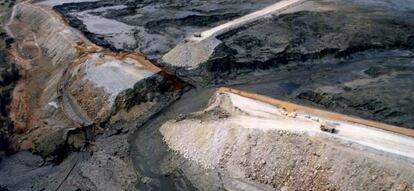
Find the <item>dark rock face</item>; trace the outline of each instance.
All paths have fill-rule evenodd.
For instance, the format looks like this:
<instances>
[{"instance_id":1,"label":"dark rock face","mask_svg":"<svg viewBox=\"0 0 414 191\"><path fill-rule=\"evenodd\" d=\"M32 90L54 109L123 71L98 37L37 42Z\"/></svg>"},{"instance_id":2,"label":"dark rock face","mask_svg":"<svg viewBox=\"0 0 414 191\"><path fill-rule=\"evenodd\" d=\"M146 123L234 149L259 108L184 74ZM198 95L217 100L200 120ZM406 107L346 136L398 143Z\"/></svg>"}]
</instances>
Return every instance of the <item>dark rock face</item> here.
<instances>
[{"instance_id":1,"label":"dark rock face","mask_svg":"<svg viewBox=\"0 0 414 191\"><path fill-rule=\"evenodd\" d=\"M5 151L9 150L9 136L13 128L12 123L8 117L9 113L8 106L11 100L11 96L14 86L14 82L16 82L19 76L18 71L15 65L7 60L7 53L5 49L8 46L6 41L10 41L5 35L1 35L1 39L0 56L0 151Z\"/></svg>"},{"instance_id":2,"label":"dark rock face","mask_svg":"<svg viewBox=\"0 0 414 191\"><path fill-rule=\"evenodd\" d=\"M88 181L83 177L75 173L69 173L71 172L75 172L82 168L79 164L90 157L87 153L74 153L58 165L49 164L41 157L33 154L28 151L22 151L8 157L4 157L0 165L0 173L2 176L0 179L0 187L3 187L9 190L60 190L58 189L67 190L75 190L78 188L70 187L66 187L61 184L65 181L72 181L74 185L79 185L88 184ZM77 176L76 178L68 177L68 175ZM80 186L77 187L83 190L88 190Z\"/></svg>"},{"instance_id":3,"label":"dark rock face","mask_svg":"<svg viewBox=\"0 0 414 191\"><path fill-rule=\"evenodd\" d=\"M414 119L411 117L414 110L411 103L414 101L412 98L414 89L412 87L414 84L410 81L414 76L414 70L410 65L412 59L402 59L395 58L388 59L382 63L378 60L376 64L385 65L390 74L382 74L375 77L367 76L344 83L345 84L338 83L332 86L340 91L331 91L324 89L305 90L297 95L296 98L303 100L340 112L358 116L364 118L371 119L409 128L414 128ZM371 65L367 67L371 70L376 67Z\"/></svg>"},{"instance_id":4,"label":"dark rock face","mask_svg":"<svg viewBox=\"0 0 414 191\"><path fill-rule=\"evenodd\" d=\"M160 76L155 76L144 80L136 84L133 89L126 90L122 95L118 96L116 102L116 106L115 110L124 109L128 110L137 105L147 102L162 102L166 100L170 97L174 97L172 95L174 92L174 87L167 83L167 79Z\"/></svg>"},{"instance_id":5,"label":"dark rock face","mask_svg":"<svg viewBox=\"0 0 414 191\"><path fill-rule=\"evenodd\" d=\"M134 87L123 92L116 98L114 107L112 111L112 115L108 121L103 125L108 129L109 135L116 135L129 132L131 130L130 126L134 127L138 127L145 123L149 118L180 97L186 87L183 86L183 83L174 77L167 74L164 76L161 74L143 80L135 84ZM142 112L143 108L147 112Z\"/></svg>"},{"instance_id":6,"label":"dark rock face","mask_svg":"<svg viewBox=\"0 0 414 191\"><path fill-rule=\"evenodd\" d=\"M63 128L55 132L50 133L43 137L39 140L34 142L34 146L33 153L37 154L45 158L54 163L59 163L72 151L78 151L85 146L85 136L84 132L80 129L63 129Z\"/></svg>"}]
</instances>

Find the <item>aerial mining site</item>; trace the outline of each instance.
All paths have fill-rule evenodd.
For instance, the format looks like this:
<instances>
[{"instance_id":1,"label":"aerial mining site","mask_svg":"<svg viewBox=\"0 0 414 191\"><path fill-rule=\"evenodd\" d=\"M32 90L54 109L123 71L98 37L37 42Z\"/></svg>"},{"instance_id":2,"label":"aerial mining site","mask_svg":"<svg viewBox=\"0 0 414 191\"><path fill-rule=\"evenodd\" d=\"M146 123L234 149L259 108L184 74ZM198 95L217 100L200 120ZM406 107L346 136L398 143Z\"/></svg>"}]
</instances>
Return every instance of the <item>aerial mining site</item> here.
<instances>
[{"instance_id":1,"label":"aerial mining site","mask_svg":"<svg viewBox=\"0 0 414 191\"><path fill-rule=\"evenodd\" d=\"M130 191L134 190L189 191L197 190L206 191L222 190L247 191L357 191L414 191L414 0L124 0L0 0L0 191Z\"/></svg>"}]
</instances>

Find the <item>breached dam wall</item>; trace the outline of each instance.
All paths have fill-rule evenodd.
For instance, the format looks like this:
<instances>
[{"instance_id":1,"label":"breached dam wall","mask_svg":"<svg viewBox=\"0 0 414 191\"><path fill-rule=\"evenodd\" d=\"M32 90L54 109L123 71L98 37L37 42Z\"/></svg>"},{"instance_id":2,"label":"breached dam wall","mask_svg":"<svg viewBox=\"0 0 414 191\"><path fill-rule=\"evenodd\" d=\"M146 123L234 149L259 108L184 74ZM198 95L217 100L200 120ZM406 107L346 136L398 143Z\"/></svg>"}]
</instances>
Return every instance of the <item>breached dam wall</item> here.
<instances>
[{"instance_id":1,"label":"breached dam wall","mask_svg":"<svg viewBox=\"0 0 414 191\"><path fill-rule=\"evenodd\" d=\"M90 42L83 34L67 25L64 19L50 7L43 5L24 2L15 6L4 26L6 30L16 40L10 52L20 68L23 76L14 95L14 100L12 104L13 121L21 130L15 142L23 142L21 148L31 148L33 142L54 131L71 127L81 127L100 126L108 121L118 122L122 120L142 120L148 118L169 102L179 88L174 87L174 80L171 76L154 65L141 54L132 52L112 52ZM109 120L118 112L123 112L122 118L119 114L115 119ZM135 99L138 94L141 99ZM126 112L123 107L128 107ZM163 92L159 93L160 88Z\"/></svg>"}]
</instances>

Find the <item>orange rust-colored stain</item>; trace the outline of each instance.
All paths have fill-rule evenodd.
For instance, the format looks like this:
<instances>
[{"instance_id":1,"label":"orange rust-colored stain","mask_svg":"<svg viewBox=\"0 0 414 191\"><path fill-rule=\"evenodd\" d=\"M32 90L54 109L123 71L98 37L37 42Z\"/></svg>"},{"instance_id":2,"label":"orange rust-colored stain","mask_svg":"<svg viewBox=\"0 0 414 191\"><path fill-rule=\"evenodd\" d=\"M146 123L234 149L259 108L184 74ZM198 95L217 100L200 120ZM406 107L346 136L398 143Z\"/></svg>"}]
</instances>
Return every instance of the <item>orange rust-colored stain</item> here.
<instances>
[{"instance_id":1,"label":"orange rust-colored stain","mask_svg":"<svg viewBox=\"0 0 414 191\"><path fill-rule=\"evenodd\" d=\"M78 56L79 57L81 57L83 55L92 53L99 52L103 50L103 48L94 44L85 42L86 41L80 41L82 42L77 42L77 43L74 48L77 50Z\"/></svg>"},{"instance_id":2,"label":"orange rust-colored stain","mask_svg":"<svg viewBox=\"0 0 414 191\"><path fill-rule=\"evenodd\" d=\"M41 64L38 64L43 72L39 72L39 70L32 67L32 63L29 61L21 57L16 44L22 41L17 40L11 47L8 52L9 60L13 61L18 66L20 78L17 82L12 94L12 99L10 105L10 118L13 122L14 126L14 134L12 137L13 148L23 149L27 149L31 148L32 142L38 136L34 136L33 131L35 133L40 124L39 110L40 108L38 104L41 98L39 93L42 92L42 88L44 84L37 84L38 74L47 72L42 70L44 68L41 57L34 59Z\"/></svg>"},{"instance_id":3,"label":"orange rust-colored stain","mask_svg":"<svg viewBox=\"0 0 414 191\"><path fill-rule=\"evenodd\" d=\"M12 60L19 66L23 69L27 70L32 68L30 67L32 67L30 62L20 56L20 54L18 50L17 43L13 43L8 51L9 56L10 60Z\"/></svg>"},{"instance_id":4,"label":"orange rust-colored stain","mask_svg":"<svg viewBox=\"0 0 414 191\"><path fill-rule=\"evenodd\" d=\"M17 82L12 94L12 98L10 106L10 117L14 124L16 134L22 134L26 132L29 121L30 110L29 107L29 96L27 90L27 72L31 67L30 63L24 59L19 56L16 43L13 43L9 51L9 59L14 61L15 64L20 68L19 72L20 78Z\"/></svg>"},{"instance_id":5,"label":"orange rust-colored stain","mask_svg":"<svg viewBox=\"0 0 414 191\"><path fill-rule=\"evenodd\" d=\"M239 95L248 98L256 100L276 106L280 108L284 108L286 111L290 112L301 111L316 116L325 118L344 122L348 123L352 123L359 124L384 130L412 137L414 137L414 130L409 129L387 124L374 121L370 120L362 119L357 117L345 115L337 113L322 110L310 107L300 105L288 102L257 94L245 91L238 90L231 88L223 87L216 90L220 93L231 93Z\"/></svg>"},{"instance_id":6,"label":"orange rust-colored stain","mask_svg":"<svg viewBox=\"0 0 414 191\"><path fill-rule=\"evenodd\" d=\"M184 86L184 82L183 82L176 77L170 74L166 71L160 68L155 65L142 54L141 53L129 52L124 52L118 53L109 51L105 51L104 54L110 56L111 56L120 60L130 59L134 60L145 67L145 69L150 71L163 77L167 79L167 83L169 83L175 90L182 89Z\"/></svg>"},{"instance_id":7,"label":"orange rust-colored stain","mask_svg":"<svg viewBox=\"0 0 414 191\"><path fill-rule=\"evenodd\" d=\"M26 86L26 85L24 81L23 80L19 80L12 94L12 100L10 106L10 117L14 124L14 129L17 134L22 134L26 132L29 121L29 111L28 96L26 90L25 92Z\"/></svg>"},{"instance_id":8,"label":"orange rust-colored stain","mask_svg":"<svg viewBox=\"0 0 414 191\"><path fill-rule=\"evenodd\" d=\"M184 87L184 83L179 79L176 77L171 75L166 71L156 66L142 54L140 53L123 53L125 54L121 55L122 57L127 58L133 59L137 61L141 64L143 65L149 70L165 78L170 85L176 89L181 89Z\"/></svg>"}]
</instances>

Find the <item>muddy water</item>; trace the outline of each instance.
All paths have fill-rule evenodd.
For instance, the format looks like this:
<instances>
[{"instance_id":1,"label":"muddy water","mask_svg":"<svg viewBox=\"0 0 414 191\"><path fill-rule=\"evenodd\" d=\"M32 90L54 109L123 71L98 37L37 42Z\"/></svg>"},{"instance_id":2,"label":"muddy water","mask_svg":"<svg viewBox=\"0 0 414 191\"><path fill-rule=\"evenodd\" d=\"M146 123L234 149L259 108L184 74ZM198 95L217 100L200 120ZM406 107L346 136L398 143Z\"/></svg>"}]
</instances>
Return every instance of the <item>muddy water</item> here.
<instances>
[{"instance_id":1,"label":"muddy water","mask_svg":"<svg viewBox=\"0 0 414 191\"><path fill-rule=\"evenodd\" d=\"M191 184L180 172L173 164L169 164L169 160L173 157L173 153L170 152L162 139L162 136L158 130L161 125L168 120L176 118L178 115L190 113L197 111L201 109L208 104L208 101L214 92L214 88L208 88L200 90L193 90L185 94L181 99L167 107L165 110L156 115L133 134L129 140L133 162L138 172L142 175L146 177L147 182L136 185L141 190L196 190Z\"/></svg>"}]
</instances>

